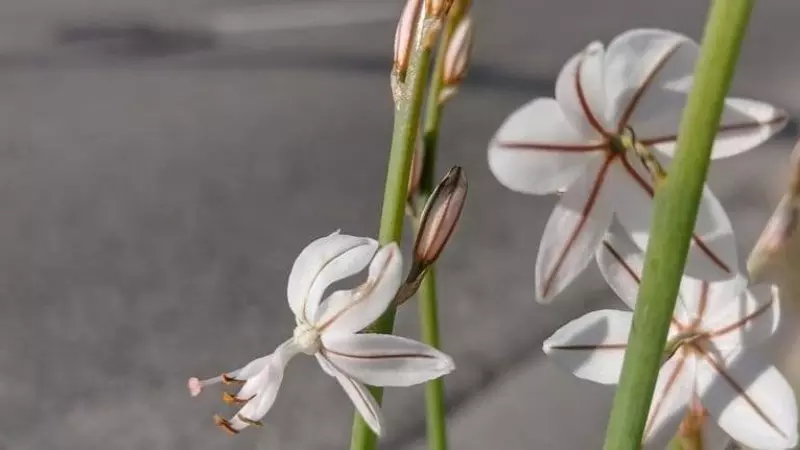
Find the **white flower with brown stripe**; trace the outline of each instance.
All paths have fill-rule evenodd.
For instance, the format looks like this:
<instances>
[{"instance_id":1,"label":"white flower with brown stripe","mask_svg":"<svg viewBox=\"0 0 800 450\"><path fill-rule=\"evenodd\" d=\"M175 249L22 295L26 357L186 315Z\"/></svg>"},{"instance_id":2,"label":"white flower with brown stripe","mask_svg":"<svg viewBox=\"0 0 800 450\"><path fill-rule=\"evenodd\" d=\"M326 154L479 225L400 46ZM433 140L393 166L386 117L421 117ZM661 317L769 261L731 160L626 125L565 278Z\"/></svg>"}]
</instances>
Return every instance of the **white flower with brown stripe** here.
<instances>
[{"instance_id":1,"label":"white flower with brown stripe","mask_svg":"<svg viewBox=\"0 0 800 450\"><path fill-rule=\"evenodd\" d=\"M698 45L687 37L673 32L653 29L635 29L619 35L604 49L600 42L594 42L566 63L556 81L555 98L537 98L511 114L500 127L489 146L488 158L490 169L502 184L515 191L531 194L564 193L545 227L536 264L537 301L548 303L587 267L614 215L640 249L646 249L654 191L665 174L661 167L673 156L680 117L686 101L698 52ZM686 269L688 275L713 281L730 278L739 271L736 246L730 222L718 199L705 187ZM787 123L787 114L765 103L739 98L727 98L711 157L722 158L748 150L764 142Z\"/></svg>"},{"instance_id":2,"label":"white flower with brown stripe","mask_svg":"<svg viewBox=\"0 0 800 450\"><path fill-rule=\"evenodd\" d=\"M338 381L366 422L378 436L383 428L379 405L362 383L378 386L410 386L440 377L454 370L454 363L448 355L417 341L390 335L358 333L377 319L389 306L402 282L402 258L396 243L381 247L374 239L344 235L337 232L312 242L300 254L295 261L288 280L287 294L289 305L296 318L296 327L292 337L279 346L273 353L256 359L239 369L204 381L192 377L187 384L194 397L208 384L243 384L237 394L223 393L226 403L243 406L230 420L215 415L215 423L233 435L250 425L261 425L261 419L273 405L284 374L284 369L291 358L300 353L314 355L324 372ZM353 289L334 291L323 300L324 292L331 284L360 272L369 264L367 281Z\"/></svg>"},{"instance_id":3,"label":"white flower with brown stripe","mask_svg":"<svg viewBox=\"0 0 800 450\"><path fill-rule=\"evenodd\" d=\"M762 361L755 346L773 335L778 325L779 313L777 293L765 285L748 288L746 279L740 276L729 280L711 283L687 277L683 278L675 311L670 326L663 364L659 373L645 431L646 440L662 433L674 434L674 428L689 408L702 408L734 439L754 449L792 449L798 442L797 424L798 418L795 396L784 376L773 366ZM619 379L633 315L630 311L600 310L584 315L556 331L542 346L546 354L581 378L605 384L616 384ZM620 298L632 309L636 300L643 263L642 255L636 246L619 234L606 235L597 254L598 263L605 278Z\"/></svg>"}]
</instances>

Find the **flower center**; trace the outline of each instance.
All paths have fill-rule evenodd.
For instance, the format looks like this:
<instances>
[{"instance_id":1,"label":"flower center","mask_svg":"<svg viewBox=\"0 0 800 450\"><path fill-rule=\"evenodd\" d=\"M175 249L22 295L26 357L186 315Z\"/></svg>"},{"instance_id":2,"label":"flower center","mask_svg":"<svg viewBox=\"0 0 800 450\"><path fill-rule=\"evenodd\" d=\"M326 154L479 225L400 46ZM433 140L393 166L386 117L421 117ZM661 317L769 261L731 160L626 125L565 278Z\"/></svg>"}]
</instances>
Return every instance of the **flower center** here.
<instances>
[{"instance_id":1,"label":"flower center","mask_svg":"<svg viewBox=\"0 0 800 450\"><path fill-rule=\"evenodd\" d=\"M318 330L312 326L306 323L301 323L294 329L293 338L295 343L301 352L309 355L313 355L319 351L321 345L320 334Z\"/></svg>"}]
</instances>

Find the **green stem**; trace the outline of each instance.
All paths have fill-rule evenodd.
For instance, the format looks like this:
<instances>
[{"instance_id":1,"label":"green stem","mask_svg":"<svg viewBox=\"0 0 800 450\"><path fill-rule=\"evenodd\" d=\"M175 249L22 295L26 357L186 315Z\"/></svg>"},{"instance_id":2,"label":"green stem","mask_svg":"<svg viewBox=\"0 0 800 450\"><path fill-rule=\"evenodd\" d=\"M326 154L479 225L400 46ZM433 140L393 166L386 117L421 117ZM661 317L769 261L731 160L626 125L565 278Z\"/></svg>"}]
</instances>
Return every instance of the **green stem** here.
<instances>
[{"instance_id":1,"label":"green stem","mask_svg":"<svg viewBox=\"0 0 800 450\"><path fill-rule=\"evenodd\" d=\"M607 431L604 450L639 450L661 361L669 324L674 308L707 172L712 144L721 116L725 96L729 87L754 0L715 0L712 4L705 30L692 90L680 124L677 152L665 182L657 190L651 228L651 236L646 254L643 275L621 378L614 400Z\"/></svg>"},{"instance_id":2,"label":"green stem","mask_svg":"<svg viewBox=\"0 0 800 450\"><path fill-rule=\"evenodd\" d=\"M381 244L401 241L410 168L419 124L427 77L429 71L431 52L430 47L418 46L414 51L405 80L404 92L396 104L393 133L380 223L379 240ZM376 448L377 438L360 416L356 414L353 425L351 443L351 450L371 450ZM392 333L396 311L393 305L371 326L370 331L378 333ZM377 401L381 402L383 390L372 386L371 391Z\"/></svg>"},{"instance_id":3,"label":"green stem","mask_svg":"<svg viewBox=\"0 0 800 450\"><path fill-rule=\"evenodd\" d=\"M444 383L442 377L426 383L425 388L426 419L428 446L428 450L447 450L446 415L444 397ZM419 311L423 343L424 342L438 349L440 345L440 339L438 325L438 314L436 281L434 267L429 267L423 279L418 292Z\"/></svg>"},{"instance_id":4,"label":"green stem","mask_svg":"<svg viewBox=\"0 0 800 450\"><path fill-rule=\"evenodd\" d=\"M435 167L441 118L443 106L439 100L443 84L444 58L448 43L456 25L452 15L447 21L439 43L427 98L423 142L423 171L420 183L420 200L426 199L432 192L435 180ZM428 446L429 450L447 450L446 416L443 378L439 378L426 383L425 388L426 422ZM430 266L422 281L418 293L419 311L422 341L436 348L440 348L435 270Z\"/></svg>"}]
</instances>

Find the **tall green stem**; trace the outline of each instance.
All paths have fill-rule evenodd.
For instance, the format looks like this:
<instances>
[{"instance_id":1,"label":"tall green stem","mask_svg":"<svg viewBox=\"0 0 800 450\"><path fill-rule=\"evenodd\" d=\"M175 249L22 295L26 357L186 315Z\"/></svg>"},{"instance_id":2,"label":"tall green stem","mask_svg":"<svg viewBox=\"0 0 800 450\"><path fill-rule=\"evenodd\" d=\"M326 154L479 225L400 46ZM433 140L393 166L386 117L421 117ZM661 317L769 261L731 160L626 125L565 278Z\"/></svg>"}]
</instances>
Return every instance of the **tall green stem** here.
<instances>
[{"instance_id":1,"label":"tall green stem","mask_svg":"<svg viewBox=\"0 0 800 450\"><path fill-rule=\"evenodd\" d=\"M385 244L401 240L411 162L420 119L431 55L431 48L419 45L414 51L405 80L405 87L402 94L396 103L393 133L388 166L379 233L379 242ZM372 450L376 448L377 438L357 413L354 420L351 441L351 450ZM392 333L396 312L393 306L371 326L371 331L378 333ZM378 402L382 399L383 389L374 387L370 389Z\"/></svg>"},{"instance_id":2,"label":"tall green stem","mask_svg":"<svg viewBox=\"0 0 800 450\"><path fill-rule=\"evenodd\" d=\"M711 148L721 116L725 96L729 87L754 0L714 0L708 17L692 90L680 124L677 152L665 182L657 189L649 243L628 347L624 359L622 375L614 400L604 446L604 450L639 450L660 365L669 324L674 308L709 164Z\"/></svg>"},{"instance_id":3,"label":"tall green stem","mask_svg":"<svg viewBox=\"0 0 800 450\"><path fill-rule=\"evenodd\" d=\"M423 171L420 183L420 197L426 200L433 190L436 158L442 109L440 98L443 83L444 59L448 43L456 25L454 18L450 16L440 39L426 103L425 122L423 140ZM441 377L427 382L425 386L426 423L428 450L447 450L446 417L444 394L444 382ZM434 268L430 267L424 277L418 292L419 313L422 341L436 348L440 346L436 281Z\"/></svg>"}]
</instances>

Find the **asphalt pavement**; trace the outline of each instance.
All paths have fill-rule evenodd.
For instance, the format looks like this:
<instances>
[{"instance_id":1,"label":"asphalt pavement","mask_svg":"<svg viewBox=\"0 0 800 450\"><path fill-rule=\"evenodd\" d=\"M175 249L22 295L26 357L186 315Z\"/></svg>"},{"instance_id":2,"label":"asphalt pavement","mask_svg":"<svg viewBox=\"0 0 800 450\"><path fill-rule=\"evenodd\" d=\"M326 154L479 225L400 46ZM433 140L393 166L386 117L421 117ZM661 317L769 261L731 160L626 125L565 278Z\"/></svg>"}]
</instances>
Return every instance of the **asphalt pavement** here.
<instances>
[{"instance_id":1,"label":"asphalt pavement","mask_svg":"<svg viewBox=\"0 0 800 450\"><path fill-rule=\"evenodd\" d=\"M388 82L395 16L403 5L395 1L116 0L7 0L0 5L0 406L0 450L215 449L323 450L348 447L352 408L339 387L307 358L293 360L266 426L229 437L213 426L211 415L230 411L213 390L195 399L187 395L186 379L232 369L268 352L290 335L293 323L285 298L285 281L296 254L312 239L339 229L358 236L376 234L393 114ZM459 368L446 380L453 450L496 448L558 450L599 448L613 391L571 378L544 359L540 343L556 328L590 308L617 304L593 268L553 306L538 306L533 299L533 270L539 238L556 198L523 196L497 184L486 164L486 143L507 114L532 97L552 95L555 77L566 59L593 39L607 40L630 27L663 27L699 38L708 1L570 0L551 1L495 0L475 3L476 39L472 68L459 96L446 108L441 141L441 168L457 163L465 167L471 187L462 222L439 267L444 346ZM800 3L784 0L758 2L735 82L735 94L772 102L800 116ZM798 131L795 122L766 146L713 166L710 184L729 210L745 256L779 197L784 163ZM389 429L382 449L418 449L424 432L421 389L388 389L385 412ZM400 310L399 333L416 335L414 302Z\"/></svg>"}]
</instances>

